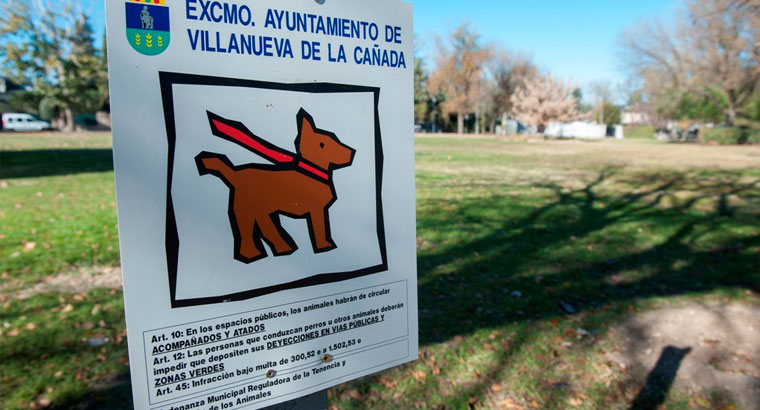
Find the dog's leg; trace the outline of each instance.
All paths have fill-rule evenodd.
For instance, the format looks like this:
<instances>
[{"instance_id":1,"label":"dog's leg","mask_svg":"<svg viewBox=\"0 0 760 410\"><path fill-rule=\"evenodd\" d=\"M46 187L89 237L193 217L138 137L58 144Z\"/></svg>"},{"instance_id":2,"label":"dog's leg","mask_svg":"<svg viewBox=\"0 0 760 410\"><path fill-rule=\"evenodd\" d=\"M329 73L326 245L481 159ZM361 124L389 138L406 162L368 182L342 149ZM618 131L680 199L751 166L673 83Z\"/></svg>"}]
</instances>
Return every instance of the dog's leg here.
<instances>
[{"instance_id":1,"label":"dog's leg","mask_svg":"<svg viewBox=\"0 0 760 410\"><path fill-rule=\"evenodd\" d=\"M257 221L254 214L247 209L246 204L241 201L235 201L234 206L234 212L231 216L231 221L233 224L233 230L237 230L238 236L236 239L237 245L237 252L236 259L249 263L267 256L262 243L258 238L262 234L256 229Z\"/></svg>"},{"instance_id":2,"label":"dog's leg","mask_svg":"<svg viewBox=\"0 0 760 410\"><path fill-rule=\"evenodd\" d=\"M323 209L310 212L308 216L309 231L310 231L314 253L316 253L328 251L336 248L336 246L331 239L329 231L329 225L327 225L327 209Z\"/></svg>"},{"instance_id":3,"label":"dog's leg","mask_svg":"<svg viewBox=\"0 0 760 410\"><path fill-rule=\"evenodd\" d=\"M293 253L297 248L297 246L293 240L283 229L279 228L272 220L279 217L275 214L257 216L257 222L261 231L262 239L268 243L273 250L274 255L277 256L287 255Z\"/></svg>"}]
</instances>

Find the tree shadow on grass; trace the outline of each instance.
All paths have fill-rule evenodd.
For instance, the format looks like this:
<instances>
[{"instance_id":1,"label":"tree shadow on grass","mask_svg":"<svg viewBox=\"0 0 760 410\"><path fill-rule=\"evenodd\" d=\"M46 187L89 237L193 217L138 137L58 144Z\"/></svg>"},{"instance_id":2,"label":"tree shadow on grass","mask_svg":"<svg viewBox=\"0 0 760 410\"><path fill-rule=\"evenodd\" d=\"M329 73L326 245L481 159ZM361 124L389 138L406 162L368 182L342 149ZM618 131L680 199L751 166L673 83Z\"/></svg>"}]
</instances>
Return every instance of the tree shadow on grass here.
<instances>
[{"instance_id":1,"label":"tree shadow on grass","mask_svg":"<svg viewBox=\"0 0 760 410\"><path fill-rule=\"evenodd\" d=\"M739 173L723 172L717 176L692 173L618 175L618 168L606 168L580 188L570 189L551 181L535 183L527 188L550 193L544 199L528 193L526 187L494 184L479 197L453 199L454 193L471 189L472 185L436 181L438 192L453 191L419 200L418 227L418 255L420 344L425 346L453 340L458 335L474 334L481 330L517 325L518 333L507 352L500 353L484 372L494 374L514 366L511 356L532 344L534 325L568 315L567 306L583 314L608 310L619 318L633 302L654 297L704 293L719 289L758 289L760 277L756 247L760 246L760 220L758 210L760 180L749 179ZM444 402L467 406L472 395L491 395L489 388L494 379L485 377L444 398ZM546 389L542 407L561 407L569 391ZM407 391L404 396L430 397L431 385L424 383ZM346 386L366 393L377 379L372 377Z\"/></svg>"},{"instance_id":2,"label":"tree shadow on grass","mask_svg":"<svg viewBox=\"0 0 760 410\"><path fill-rule=\"evenodd\" d=\"M3 367L3 395L12 392L19 394L16 398L26 396L27 402L9 401L10 409L13 405L22 406L32 402L39 407L45 407L37 400L55 392L55 400L46 408L67 409L71 408L88 409L119 409L132 407L131 388L129 381L129 369L126 365L127 346L122 338L125 334L123 312L119 303L113 301L122 297L119 293L97 290L84 297L77 295L65 301L65 295L46 293L10 302L3 308L3 320L18 326L33 317L37 325L2 340L0 351L0 361ZM89 344L94 339L100 339L102 344ZM72 308L61 311L64 303Z\"/></svg>"},{"instance_id":3,"label":"tree shadow on grass","mask_svg":"<svg viewBox=\"0 0 760 410\"><path fill-rule=\"evenodd\" d=\"M457 409L472 406L471 397L491 395L492 384L504 372L521 365L519 355L537 344L542 322L567 316L567 305L582 313L601 311L603 307L612 306L612 314L622 315L619 308L641 299L736 288L757 289L760 278L756 253L749 250L760 246L760 220L756 206L760 182L731 172L721 173L718 178L691 174L645 174L618 176L618 169L607 168L581 187L573 190L550 180L525 186L494 184L480 188L484 195L457 199L442 193L419 201L422 209L418 216L419 250L418 262L421 346L431 346L445 341L453 355L468 356L473 344L456 336L515 325L516 334L496 337L493 359L479 371L484 375L444 391L435 382L458 378L457 369L441 368L437 376L429 375L427 381L406 389L404 400L417 397L425 401L433 394L444 396L442 400ZM127 372L93 385L82 395L55 405L59 408L122 408L131 401ZM534 380L536 386L546 386L540 398L542 407L562 407L572 390L572 380ZM334 390L358 389L361 395L374 390L385 373L379 373ZM473 186L438 179L436 189L470 190ZM539 366L553 367L562 359L536 357ZM359 408L381 406L377 403L354 401L352 405ZM86 172L86 167L69 167L69 172ZM385 396L384 407L394 407ZM525 193L535 189L539 194Z\"/></svg>"},{"instance_id":4,"label":"tree shadow on grass","mask_svg":"<svg viewBox=\"0 0 760 410\"><path fill-rule=\"evenodd\" d=\"M38 177L66 175L93 172L102 172L113 171L112 149L50 149L48 150L38 150L4 151L0 152L0 178L15 178Z\"/></svg>"},{"instance_id":5,"label":"tree shadow on grass","mask_svg":"<svg viewBox=\"0 0 760 410\"><path fill-rule=\"evenodd\" d=\"M57 410L72 409L76 409L87 410L91 409L106 410L116 410L134 408L129 371L121 374L104 378L95 383L86 393L81 396L71 398L48 408Z\"/></svg>"},{"instance_id":6,"label":"tree shadow on grass","mask_svg":"<svg viewBox=\"0 0 760 410\"><path fill-rule=\"evenodd\" d=\"M642 178L639 189L621 194L596 190L616 172L608 169L582 188L570 191L552 183L537 184L554 192L555 200L534 210L510 208L511 197L495 195L488 198L455 201L452 219L420 216L420 230L459 230L472 223L479 225L471 240L462 240L418 255L421 338L422 343L443 341L455 335L526 318L542 319L564 314L557 305L561 300L582 308L647 297L709 291L721 287L757 287L758 271L749 268L757 266L757 257L746 250L760 244L760 219L755 215L735 215L724 201L727 196L756 196L760 181L704 183L692 188L694 195L670 206L659 206L668 198L674 196L687 181L686 175L678 175L659 181ZM717 203L713 212L694 211L693 207L699 200L715 197ZM496 224L485 220L483 209L501 208L508 211L494 214L506 220ZM527 295L518 303L502 303L514 288ZM741 236L727 230L738 225L755 228L755 233ZM647 234L642 229L655 230L651 246L642 248L639 239ZM512 218L510 213L524 213L522 217Z\"/></svg>"}]
</instances>

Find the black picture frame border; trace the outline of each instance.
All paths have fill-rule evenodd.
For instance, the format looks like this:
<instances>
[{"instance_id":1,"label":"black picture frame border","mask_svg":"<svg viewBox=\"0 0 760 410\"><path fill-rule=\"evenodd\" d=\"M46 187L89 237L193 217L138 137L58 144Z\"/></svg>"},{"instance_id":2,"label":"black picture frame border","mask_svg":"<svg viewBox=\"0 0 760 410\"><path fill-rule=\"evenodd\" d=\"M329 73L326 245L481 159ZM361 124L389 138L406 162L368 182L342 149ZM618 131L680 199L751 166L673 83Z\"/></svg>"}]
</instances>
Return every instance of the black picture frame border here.
<instances>
[{"instance_id":1,"label":"black picture frame border","mask_svg":"<svg viewBox=\"0 0 760 410\"><path fill-rule=\"evenodd\" d=\"M343 281L388 270L388 265L382 201L382 181L384 157L379 116L379 107L380 87L375 87L333 83L282 83L172 72L159 71L159 79L168 146L165 243L166 251L171 307L178 308L244 300L281 291ZM339 93L372 93L374 98L375 179L376 183L376 221L381 260L380 264L356 270L348 271L318 273L298 280L276 285L222 295L197 298L178 299L176 294L180 240L176 220L172 195L172 180L176 142L176 133L173 90L173 85L197 85L253 88L322 94Z\"/></svg>"}]
</instances>

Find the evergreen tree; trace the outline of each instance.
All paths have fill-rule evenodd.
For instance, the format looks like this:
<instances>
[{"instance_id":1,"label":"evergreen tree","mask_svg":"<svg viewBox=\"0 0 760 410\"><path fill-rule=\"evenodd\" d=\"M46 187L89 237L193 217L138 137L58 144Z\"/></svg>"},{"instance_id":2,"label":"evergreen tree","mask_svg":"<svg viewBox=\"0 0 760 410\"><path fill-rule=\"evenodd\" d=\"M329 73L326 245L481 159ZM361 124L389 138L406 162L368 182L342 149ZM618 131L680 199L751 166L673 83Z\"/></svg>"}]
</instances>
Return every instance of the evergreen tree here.
<instances>
[{"instance_id":1,"label":"evergreen tree","mask_svg":"<svg viewBox=\"0 0 760 410\"><path fill-rule=\"evenodd\" d=\"M3 64L4 74L18 82L33 85L29 98L39 99L43 105L54 108L62 115L64 130L73 130L76 112L98 110L104 105L107 85L107 76L103 58L94 45L93 31L88 18L81 10L79 3L71 2L59 7L33 7L23 2L11 2L0 6L0 56L5 60Z\"/></svg>"}]
</instances>

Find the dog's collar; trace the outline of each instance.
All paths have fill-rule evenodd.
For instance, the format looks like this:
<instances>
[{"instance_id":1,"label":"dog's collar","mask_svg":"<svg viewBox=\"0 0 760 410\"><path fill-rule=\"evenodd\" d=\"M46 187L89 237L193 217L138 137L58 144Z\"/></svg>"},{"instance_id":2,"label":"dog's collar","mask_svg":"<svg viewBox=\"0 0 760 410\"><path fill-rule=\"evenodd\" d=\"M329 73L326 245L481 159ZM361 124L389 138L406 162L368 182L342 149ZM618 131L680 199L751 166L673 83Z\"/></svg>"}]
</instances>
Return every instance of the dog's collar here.
<instances>
[{"instance_id":1,"label":"dog's collar","mask_svg":"<svg viewBox=\"0 0 760 410\"><path fill-rule=\"evenodd\" d=\"M239 123L226 120L209 112L209 117L213 134L236 143L251 151L276 164L293 164L295 169L300 172L321 182L330 183L330 173L315 165L309 163L295 154L289 152L274 145L250 132L246 127Z\"/></svg>"},{"instance_id":2,"label":"dog's collar","mask_svg":"<svg viewBox=\"0 0 760 410\"><path fill-rule=\"evenodd\" d=\"M313 176L322 181L329 182L330 180L330 176L328 172L321 169L319 167L313 166L299 159L296 162L298 170L305 171L309 176Z\"/></svg>"}]
</instances>

